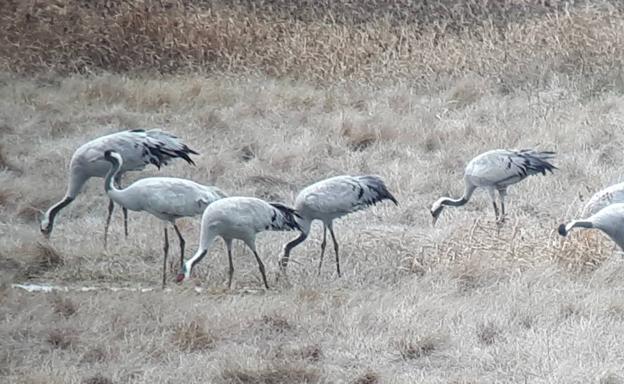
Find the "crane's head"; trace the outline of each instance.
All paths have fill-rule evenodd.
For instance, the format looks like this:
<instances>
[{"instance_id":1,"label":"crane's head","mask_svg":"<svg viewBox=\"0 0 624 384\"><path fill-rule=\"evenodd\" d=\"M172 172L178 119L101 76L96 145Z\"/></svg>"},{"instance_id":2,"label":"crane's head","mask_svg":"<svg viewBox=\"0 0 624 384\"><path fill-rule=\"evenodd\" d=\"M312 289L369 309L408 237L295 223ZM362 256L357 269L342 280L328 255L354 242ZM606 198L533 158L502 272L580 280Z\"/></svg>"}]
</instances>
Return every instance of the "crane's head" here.
<instances>
[{"instance_id":1,"label":"crane's head","mask_svg":"<svg viewBox=\"0 0 624 384\"><path fill-rule=\"evenodd\" d=\"M190 277L192 269L197 263L203 259L207 253L208 249L202 249L200 248L194 256L183 264L179 272L176 277L176 282L179 283Z\"/></svg>"},{"instance_id":2,"label":"crane's head","mask_svg":"<svg viewBox=\"0 0 624 384\"><path fill-rule=\"evenodd\" d=\"M445 198L442 198L433 203L433 204L430 210L431 214L433 218L432 225L435 226L436 222L442 211L444 207L443 203L444 199Z\"/></svg>"},{"instance_id":3,"label":"crane's head","mask_svg":"<svg viewBox=\"0 0 624 384\"><path fill-rule=\"evenodd\" d=\"M176 277L176 282L179 283L183 282L186 279L190 277L190 272L185 263L180 270Z\"/></svg>"},{"instance_id":4,"label":"crane's head","mask_svg":"<svg viewBox=\"0 0 624 384\"><path fill-rule=\"evenodd\" d=\"M565 224L560 224L558 228L558 233L562 236L566 236L568 232L566 228Z\"/></svg>"},{"instance_id":5,"label":"crane's head","mask_svg":"<svg viewBox=\"0 0 624 384\"><path fill-rule=\"evenodd\" d=\"M48 216L44 213L42 216L40 223L40 230L43 235L47 238L49 238L53 228L53 222L50 221Z\"/></svg>"}]
</instances>

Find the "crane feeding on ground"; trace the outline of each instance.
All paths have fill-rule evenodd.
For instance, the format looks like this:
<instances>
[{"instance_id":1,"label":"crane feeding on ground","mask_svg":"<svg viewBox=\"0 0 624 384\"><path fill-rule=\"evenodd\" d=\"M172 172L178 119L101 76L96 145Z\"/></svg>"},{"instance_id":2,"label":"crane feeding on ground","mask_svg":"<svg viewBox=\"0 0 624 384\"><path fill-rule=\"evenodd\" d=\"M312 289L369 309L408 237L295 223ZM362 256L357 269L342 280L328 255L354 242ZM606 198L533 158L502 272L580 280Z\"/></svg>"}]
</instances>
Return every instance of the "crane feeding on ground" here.
<instances>
[{"instance_id":1,"label":"crane feeding on ground","mask_svg":"<svg viewBox=\"0 0 624 384\"><path fill-rule=\"evenodd\" d=\"M293 209L279 203L269 203L257 198L247 197L229 197L217 201L209 206L204 212L202 218L199 247L194 256L183 264L176 281L181 282L185 279L189 278L194 267L198 263L204 258L214 240L218 236L222 237L226 245L229 264L228 289L231 285L234 270L232 258L232 239L242 240L251 250L256 258L265 287L268 288L264 264L257 252L255 242L257 233L265 231L278 231L299 230L300 228L296 220L296 214Z\"/></svg>"},{"instance_id":2,"label":"crane feeding on ground","mask_svg":"<svg viewBox=\"0 0 624 384\"><path fill-rule=\"evenodd\" d=\"M556 167L549 162L554 158L555 153L551 151L537 151L533 149L512 150L502 149L497 149L480 154L468 163L464 173L464 180L465 188L463 196L457 199L442 197L432 204L431 211L434 226L445 206L462 206L469 201L474 191L480 187L487 190L492 202L497 223L502 223L505 218L505 198L508 186L519 182L531 175L540 174L546 175L546 171L553 172ZM500 213L496 202L496 190L499 194L501 207Z\"/></svg>"},{"instance_id":3,"label":"crane feeding on ground","mask_svg":"<svg viewBox=\"0 0 624 384\"><path fill-rule=\"evenodd\" d=\"M123 166L123 157L118 153L108 149L104 154L105 160L112 164L105 180L105 189L110 199L124 208L134 211L144 211L162 220L172 224L179 239L180 245L180 266L183 266L185 242L176 224L176 219L202 214L207 207L214 202L227 196L224 192L215 187L202 185L186 179L163 177L151 177L138 180L126 188L122 189L116 189L113 180ZM166 267L169 244L166 223L164 229L163 288L166 283Z\"/></svg>"},{"instance_id":4,"label":"crane feeding on ground","mask_svg":"<svg viewBox=\"0 0 624 384\"><path fill-rule=\"evenodd\" d=\"M562 236L566 236L574 228L593 228L598 229L606 234L624 251L624 203L615 203L610 205L609 205L589 217L584 219L574 220L567 224L561 224L558 228L558 233Z\"/></svg>"},{"instance_id":5,"label":"crane feeding on ground","mask_svg":"<svg viewBox=\"0 0 624 384\"><path fill-rule=\"evenodd\" d=\"M283 270L286 268L292 249L304 241L307 237L313 220L320 220L323 224L323 239L321 245L321 252L319 264L319 274L321 270L326 244L326 235L328 229L334 245L337 274L341 277L339 257L339 246L334 234L333 225L334 220L353 212L359 211L384 200L390 200L397 206L397 200L388 190L382 179L377 176L352 176L344 175L334 177L317 182L303 189L298 195L295 201L295 209L298 216L297 220L301 229L301 235L284 246L284 253L280 265Z\"/></svg>"},{"instance_id":6,"label":"crane feeding on ground","mask_svg":"<svg viewBox=\"0 0 624 384\"><path fill-rule=\"evenodd\" d=\"M44 214L39 228L44 236L49 237L53 229L55 218L60 211L72 202L81 191L86 182L93 177L105 177L110 167L103 155L106 150L112 150L120 154L123 159L123 166L117 174L115 182L119 185L123 174L128 171L142 170L147 164L152 164L159 168L169 163L172 159L181 158L190 164L195 165L189 155L198 153L191 149L173 134L157 129L146 130L136 129L111 134L97 138L82 145L74 153L69 164L69 183L64 198L50 207ZM110 199L104 233L104 242L106 246L109 223L114 207L114 203ZM124 207L124 231L126 236L128 235L127 222L127 211Z\"/></svg>"}]
</instances>

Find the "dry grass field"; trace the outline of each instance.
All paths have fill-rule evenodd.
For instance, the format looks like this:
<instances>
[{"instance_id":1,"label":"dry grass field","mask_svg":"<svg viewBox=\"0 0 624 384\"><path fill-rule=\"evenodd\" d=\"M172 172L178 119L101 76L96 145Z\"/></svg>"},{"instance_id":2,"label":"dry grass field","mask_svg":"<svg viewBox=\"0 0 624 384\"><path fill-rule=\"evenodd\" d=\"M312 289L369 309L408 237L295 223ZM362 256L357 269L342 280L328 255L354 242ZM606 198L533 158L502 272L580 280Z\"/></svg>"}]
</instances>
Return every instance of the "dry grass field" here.
<instances>
[{"instance_id":1,"label":"dry grass field","mask_svg":"<svg viewBox=\"0 0 624 384\"><path fill-rule=\"evenodd\" d=\"M624 262L609 240L597 232L574 233L564 241L556 232L557 225L574 217L593 191L622 180L624 103L621 69L624 21L618 2L577 3L574 7L562 1L465 2L463 8L444 1L420 2L420 12L399 12L403 3L386 1L385 18L370 18L372 10L348 1L326 1L325 7L276 1L254 8L253 2L200 2L150 2L155 20L134 15L134 24L124 22L113 2L55 1L47 9L42 2L16 2L0 11L5 37L1 47L0 102L0 381L10 383L214 383L259 384L294 383L624 383ZM234 287L227 290L227 260L223 243L218 241L187 283L176 285L171 274L167 291L159 290L162 255L162 223L147 214L130 213L130 238L124 239L121 212L115 211L108 249L102 247L107 200L101 179L92 179L77 200L60 214L49 242L39 234L37 215L64 195L70 154L82 143L112 131L156 127L174 132L201 153L194 168L179 161L168 167L129 174L124 183L151 175L179 176L218 186L231 195L253 196L292 204L298 190L315 181L339 174L379 174L401 205L385 203L337 221L335 228L341 244L343 278L336 277L331 246L321 275L316 275L322 228L316 223L309 239L292 253L287 280L276 281L281 248L296 233L265 232L258 237L258 249L266 264L271 290L264 291L254 258L240 243L234 248ZM555 175L532 177L510 189L508 222L497 232L487 194L479 191L465 208L446 209L433 229L428 207L441 195L461 195L464 163L486 149L531 147L557 151ZM184 44L172 45L169 62L140 44L155 25L185 20ZM86 26L105 26L96 10L119 22L109 28L108 59L96 62ZM199 220L180 220L190 257L197 247ZM11 286L26 281L68 287L67 292L29 293ZM230 68L223 57L198 56L196 43L223 43L206 49L230 54ZM135 53L120 53L114 36L135 36ZM67 43L55 38L56 25L65 23ZM243 40L251 35L234 27L256 28L256 40ZM371 60L364 62L357 49L369 46ZM222 40L210 40L210 32L223 31ZM213 28L190 31L208 20ZM198 13L183 18L192 3ZM109 288L153 288L145 292ZM237 43L258 49L236 51ZM402 31L413 40L394 40ZM281 30L274 42L268 31ZM297 51L308 41L307 55ZM226 13L246 16L227 20ZM32 17L41 18L28 30ZM478 34L489 28L498 34Z\"/></svg>"}]
</instances>

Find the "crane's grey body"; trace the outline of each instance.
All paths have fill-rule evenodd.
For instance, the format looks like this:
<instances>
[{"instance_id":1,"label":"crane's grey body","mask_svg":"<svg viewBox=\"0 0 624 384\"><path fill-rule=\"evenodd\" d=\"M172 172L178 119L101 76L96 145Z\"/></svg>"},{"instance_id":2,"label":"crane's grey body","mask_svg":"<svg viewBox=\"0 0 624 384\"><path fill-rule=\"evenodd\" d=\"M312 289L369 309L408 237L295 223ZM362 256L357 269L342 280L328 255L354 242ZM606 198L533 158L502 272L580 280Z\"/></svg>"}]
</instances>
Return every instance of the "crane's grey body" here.
<instances>
[{"instance_id":1,"label":"crane's grey body","mask_svg":"<svg viewBox=\"0 0 624 384\"><path fill-rule=\"evenodd\" d=\"M177 218L195 216L203 213L206 208L214 202L227 196L224 192L215 187L202 185L185 179L166 177L154 177L141 179L124 189L116 189L112 181L123 165L123 160L120 154L109 150L105 152L104 157L112 165L106 177L105 184L105 189L110 199L125 208L134 211L144 211L172 224L179 238L181 251L180 260L180 265L183 265L184 251L185 242L175 222ZM166 263L168 251L168 233L165 225L164 235L163 287L166 282Z\"/></svg>"},{"instance_id":2,"label":"crane's grey body","mask_svg":"<svg viewBox=\"0 0 624 384\"><path fill-rule=\"evenodd\" d=\"M285 245L284 252L281 262L281 267L285 269L287 265L291 250L306 239L310 230L312 221L319 220L323 222L323 240L321 246L321 256L319 264L319 274L321 269L326 242L326 234L328 229L333 240L336 259L337 272L340 277L338 245L333 229L333 220L376 204L387 199L399 204L388 190L382 179L376 176L352 176L344 175L326 179L313 184L303 189L298 195L295 201L295 209L300 218L296 218L302 230L301 236Z\"/></svg>"},{"instance_id":3,"label":"crane's grey body","mask_svg":"<svg viewBox=\"0 0 624 384\"><path fill-rule=\"evenodd\" d=\"M598 212L607 206L616 203L624 203L624 182L612 185L597 192L593 195L584 207L582 212L581 217L588 217Z\"/></svg>"},{"instance_id":4,"label":"crane's grey body","mask_svg":"<svg viewBox=\"0 0 624 384\"><path fill-rule=\"evenodd\" d=\"M565 236L574 228L593 228L601 230L606 234L624 251L624 203L615 203L605 207L596 213L585 219L571 221L568 225L561 224L558 229L560 235Z\"/></svg>"},{"instance_id":5,"label":"crane's grey body","mask_svg":"<svg viewBox=\"0 0 624 384\"><path fill-rule=\"evenodd\" d=\"M48 237L52 231L55 217L63 208L71 203L81 191L87 181L93 177L105 177L110 168L110 163L104 159L104 152L111 149L123 157L123 164L118 173L115 181L119 184L122 174L128 171L136 171L144 169L148 164L152 164L159 168L168 164L173 158L182 158L190 164L194 164L188 155L197 153L189 148L174 135L157 129L147 130L134 130L118 132L97 138L82 145L74 153L69 164L69 178L67 190L63 199L55 204L46 211L41 222L41 232ZM106 243L108 228L114 206L111 199L109 204L104 236L105 245ZM124 222L125 232L127 237L127 212L124 207Z\"/></svg>"},{"instance_id":6,"label":"crane's grey body","mask_svg":"<svg viewBox=\"0 0 624 384\"><path fill-rule=\"evenodd\" d=\"M178 276L178 283L189 277L193 268L207 253L215 238L219 236L223 238L227 248L230 269L229 270L228 288L232 284L233 268L231 248L232 240L237 239L242 240L252 251L258 263L265 287L268 288L264 266L256 250L255 241L257 233L268 231L299 230L299 226L295 220L295 214L293 209L278 203L268 203L260 199L249 197L228 197L215 202L204 211L202 219L199 248L195 255L184 264Z\"/></svg>"},{"instance_id":7,"label":"crane's grey body","mask_svg":"<svg viewBox=\"0 0 624 384\"><path fill-rule=\"evenodd\" d=\"M167 177L150 177L138 180L123 190L110 190L109 195L113 201L132 211L145 211L162 220L174 223L176 219L183 217L189 217L202 214L206 207L211 203L225 196L223 192L215 187L202 185L186 179Z\"/></svg>"},{"instance_id":8,"label":"crane's grey body","mask_svg":"<svg viewBox=\"0 0 624 384\"><path fill-rule=\"evenodd\" d=\"M464 174L465 189L462 198L454 199L447 197L441 197L432 205L431 210L434 225L445 206L461 206L467 203L477 188L483 188L487 190L492 202L497 222L503 222L505 215L505 200L508 186L520 182L530 175L541 174L545 175L547 171L551 172L557 168L548 161L554 159L554 152L546 151L541 152L531 149L516 150L498 149L480 154L467 164ZM500 198L501 208L500 216L496 200L496 194L497 190Z\"/></svg>"}]
</instances>

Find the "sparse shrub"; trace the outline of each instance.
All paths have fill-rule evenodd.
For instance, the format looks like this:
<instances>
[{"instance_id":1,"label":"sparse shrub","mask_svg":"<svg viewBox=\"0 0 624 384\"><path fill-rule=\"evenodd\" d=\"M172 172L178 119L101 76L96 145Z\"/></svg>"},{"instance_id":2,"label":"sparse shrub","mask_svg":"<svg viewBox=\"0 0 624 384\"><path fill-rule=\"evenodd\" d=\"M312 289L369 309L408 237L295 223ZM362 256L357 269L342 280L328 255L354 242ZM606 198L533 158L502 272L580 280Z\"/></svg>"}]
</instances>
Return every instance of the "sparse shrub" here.
<instances>
[{"instance_id":1,"label":"sparse shrub","mask_svg":"<svg viewBox=\"0 0 624 384\"><path fill-rule=\"evenodd\" d=\"M84 384L114 384L113 380L99 373L94 376L83 379L81 383Z\"/></svg>"},{"instance_id":2,"label":"sparse shrub","mask_svg":"<svg viewBox=\"0 0 624 384\"><path fill-rule=\"evenodd\" d=\"M66 329L53 329L48 332L46 340L49 344L56 348L63 349L67 349L72 346L77 342L77 337L76 333L72 330Z\"/></svg>"},{"instance_id":3,"label":"sparse shrub","mask_svg":"<svg viewBox=\"0 0 624 384\"><path fill-rule=\"evenodd\" d=\"M240 159L244 162L247 162L253 160L258 155L256 155L258 150L257 145L252 143L253 144L248 144L241 147L239 151L240 155L239 154Z\"/></svg>"},{"instance_id":4,"label":"sparse shrub","mask_svg":"<svg viewBox=\"0 0 624 384\"><path fill-rule=\"evenodd\" d=\"M26 263L24 272L27 277L34 277L40 275L45 272L56 268L64 264L63 257L58 252L58 251L49 244L37 242L35 245L30 245L16 251L19 254L23 255L23 259Z\"/></svg>"},{"instance_id":5,"label":"sparse shrub","mask_svg":"<svg viewBox=\"0 0 624 384\"><path fill-rule=\"evenodd\" d=\"M206 331L202 321L198 319L194 319L187 323L176 325L173 336L173 343L181 350L187 352L192 352L203 351L214 347L216 341L216 337Z\"/></svg>"},{"instance_id":6,"label":"sparse shrub","mask_svg":"<svg viewBox=\"0 0 624 384\"><path fill-rule=\"evenodd\" d=\"M280 332L291 331L292 327L286 318L280 315L273 314L271 315L263 315L260 321L262 325L269 328L275 331Z\"/></svg>"},{"instance_id":7,"label":"sparse shrub","mask_svg":"<svg viewBox=\"0 0 624 384\"><path fill-rule=\"evenodd\" d=\"M566 303L561 305L560 310L560 315L563 319L567 319L571 317L579 315L581 312L580 308L575 304L573 303Z\"/></svg>"},{"instance_id":8,"label":"sparse shrub","mask_svg":"<svg viewBox=\"0 0 624 384\"><path fill-rule=\"evenodd\" d=\"M13 198L12 194L9 190L5 189L0 189L0 206L7 206L11 203Z\"/></svg>"},{"instance_id":9,"label":"sparse shrub","mask_svg":"<svg viewBox=\"0 0 624 384\"><path fill-rule=\"evenodd\" d=\"M54 312L66 318L71 316L75 314L77 309L73 301L69 298L62 297L60 294L54 294L52 297L52 305Z\"/></svg>"},{"instance_id":10,"label":"sparse shrub","mask_svg":"<svg viewBox=\"0 0 624 384\"><path fill-rule=\"evenodd\" d=\"M109 353L101 346L96 346L87 350L83 355L81 359L81 363L97 363L106 361L109 357Z\"/></svg>"},{"instance_id":11,"label":"sparse shrub","mask_svg":"<svg viewBox=\"0 0 624 384\"><path fill-rule=\"evenodd\" d=\"M502 336L502 331L498 325L493 322L489 322L487 323L483 323L478 325L476 331L477 337L479 341L483 344L487 345L491 345L498 341Z\"/></svg>"},{"instance_id":12,"label":"sparse shrub","mask_svg":"<svg viewBox=\"0 0 624 384\"><path fill-rule=\"evenodd\" d=\"M222 371L221 376L225 383L240 384L271 384L290 383L311 384L320 382L321 376L318 369L295 363L284 363L282 364L275 364L257 368L229 367Z\"/></svg>"},{"instance_id":13,"label":"sparse shrub","mask_svg":"<svg viewBox=\"0 0 624 384\"><path fill-rule=\"evenodd\" d=\"M397 349L402 359L407 360L416 359L427 356L428 356L441 346L442 340L439 336L433 335L429 335L413 339L408 338L401 340L397 343Z\"/></svg>"},{"instance_id":14,"label":"sparse shrub","mask_svg":"<svg viewBox=\"0 0 624 384\"><path fill-rule=\"evenodd\" d=\"M301 360L305 360L313 362L319 362L323 357L323 353L321 347L318 345L307 345L301 347L299 346L283 347L278 348L276 355L277 358L284 359L288 359L297 358Z\"/></svg>"},{"instance_id":15,"label":"sparse shrub","mask_svg":"<svg viewBox=\"0 0 624 384\"><path fill-rule=\"evenodd\" d=\"M598 268L608 259L612 252L613 246L613 242L599 232L590 230L573 232L567 237L559 240L559 246L553 249L552 256L556 262L572 272L583 273L595 271Z\"/></svg>"},{"instance_id":16,"label":"sparse shrub","mask_svg":"<svg viewBox=\"0 0 624 384\"><path fill-rule=\"evenodd\" d=\"M377 384L381 382L379 377L378 374L372 371L369 371L355 378L351 383L354 384Z\"/></svg>"},{"instance_id":17,"label":"sparse shrub","mask_svg":"<svg viewBox=\"0 0 624 384\"><path fill-rule=\"evenodd\" d=\"M300 349L298 352L302 359L311 361L316 362L320 361L323 357L322 349L317 345L309 345L311 346L306 346Z\"/></svg>"}]
</instances>

